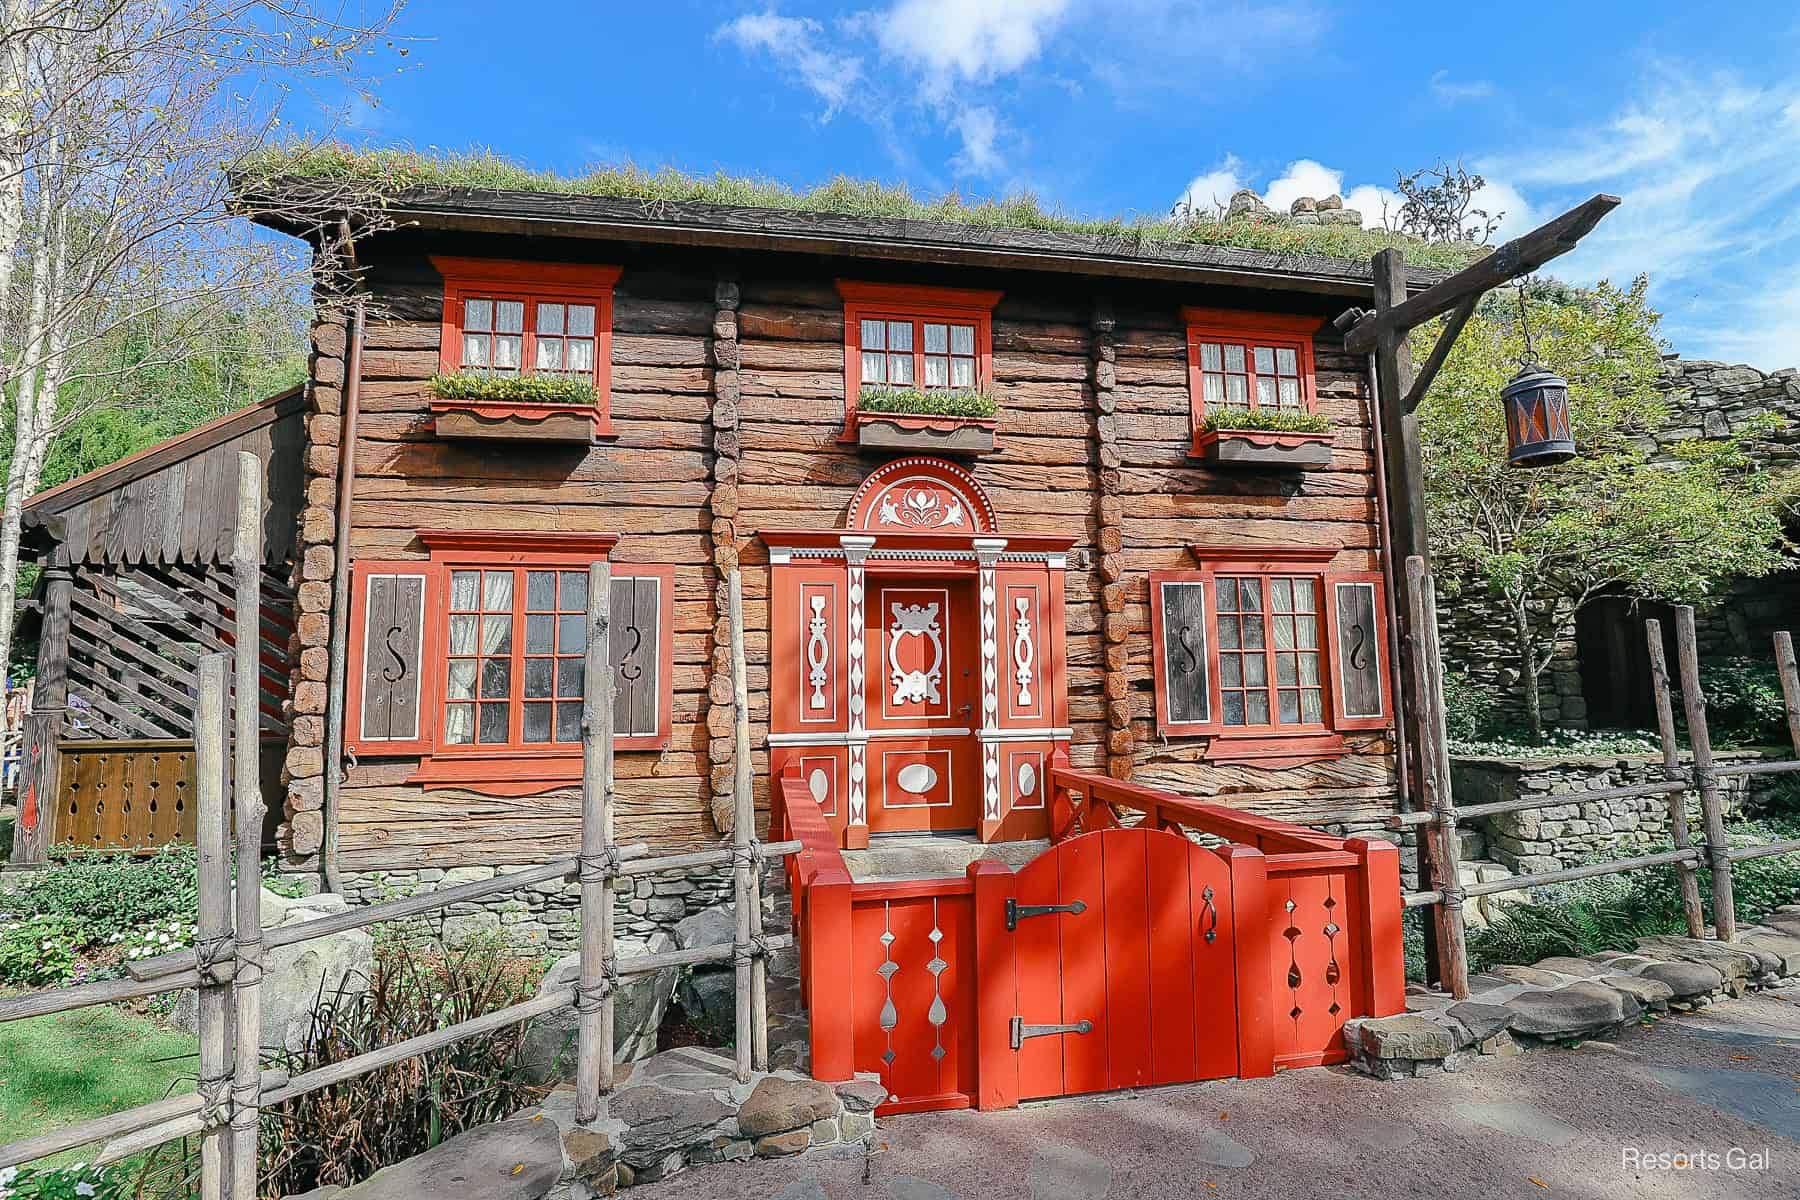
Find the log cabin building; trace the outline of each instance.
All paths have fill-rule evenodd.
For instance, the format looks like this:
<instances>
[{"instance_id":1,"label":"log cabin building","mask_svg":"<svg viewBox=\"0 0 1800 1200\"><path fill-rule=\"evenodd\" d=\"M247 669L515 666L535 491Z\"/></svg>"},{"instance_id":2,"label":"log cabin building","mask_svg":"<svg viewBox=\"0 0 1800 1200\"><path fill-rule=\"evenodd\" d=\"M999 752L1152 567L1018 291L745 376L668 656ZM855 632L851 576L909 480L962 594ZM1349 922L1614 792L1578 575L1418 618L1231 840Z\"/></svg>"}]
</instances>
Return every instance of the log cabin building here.
<instances>
[{"instance_id":1,"label":"log cabin building","mask_svg":"<svg viewBox=\"0 0 1800 1200\"><path fill-rule=\"evenodd\" d=\"M576 847L580 807L580 687L587 564L611 562L617 838L665 845L711 843L729 831L734 760L726 578L742 572L757 809L767 828L809 844L788 870L818 1076L881 1070L894 1108L944 1107L1337 1061L1343 1020L1400 1010L1399 873L1395 847L1372 837L1396 806L1394 602L1366 357L1347 354L1331 319L1371 292L1368 263L1175 242L540 193L432 189L394 197L388 227L354 244L366 319L337 304L313 326L294 551L294 631L279 851L288 869L325 872L346 893L542 861ZM976 935L1004 891L1004 965L1020 1000L1005 1012L975 1011ZM621 928L644 934L711 900L724 878L672 895L631 892ZM573 930L574 889L519 915L519 928L554 941ZM1276 430L1215 429L1220 409L1296 417ZM1081 912L1104 917L1105 954L1078 950ZM518 383L477 395L439 382L474 375ZM1082 956L1113 963L1085 989L1069 986ZM945 416L933 396L981 397L986 408ZM546 388L574 380L582 403L545 403ZM348 569L348 612L331 611L338 569ZM1097 988L1112 1014L1069 1011Z\"/></svg>"}]
</instances>

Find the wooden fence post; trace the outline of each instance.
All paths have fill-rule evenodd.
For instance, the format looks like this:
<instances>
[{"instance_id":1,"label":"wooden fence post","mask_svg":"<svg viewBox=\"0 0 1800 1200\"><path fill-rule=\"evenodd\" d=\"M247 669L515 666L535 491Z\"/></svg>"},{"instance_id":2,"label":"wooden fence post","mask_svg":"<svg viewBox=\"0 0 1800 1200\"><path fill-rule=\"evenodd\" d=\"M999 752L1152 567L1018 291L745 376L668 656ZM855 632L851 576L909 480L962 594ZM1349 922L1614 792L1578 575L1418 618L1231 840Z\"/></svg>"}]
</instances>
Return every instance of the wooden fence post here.
<instances>
[{"instance_id":1,"label":"wooden fence post","mask_svg":"<svg viewBox=\"0 0 1800 1200\"><path fill-rule=\"evenodd\" d=\"M613 676L610 646L611 563L599 560L589 566L583 700L583 794L581 848L578 866L582 934L577 1008L579 1012L576 1119L584 1124L598 1120L600 1095L614 1086L614 991L617 983L614 936L614 881L618 860L612 841L613 736L614 732Z\"/></svg>"},{"instance_id":2,"label":"wooden fence post","mask_svg":"<svg viewBox=\"0 0 1800 1200\"><path fill-rule=\"evenodd\" d=\"M820 867L805 889L806 918L802 923L807 933L800 952L806 957L810 996L809 1011L828 1018L810 1021L810 1071L814 1078L830 1083L851 1079L854 1069L854 1030L849 1015L854 1013L849 947L854 944L852 934L852 880L840 865Z\"/></svg>"},{"instance_id":3,"label":"wooden fence post","mask_svg":"<svg viewBox=\"0 0 1800 1200\"><path fill-rule=\"evenodd\" d=\"M1800 760L1800 667L1796 663L1796 656L1791 632L1781 631L1774 634L1774 641L1777 664L1783 695L1787 723L1796 758Z\"/></svg>"},{"instance_id":4,"label":"wooden fence post","mask_svg":"<svg viewBox=\"0 0 1800 1200\"><path fill-rule=\"evenodd\" d=\"M196 781L197 921L194 944L199 973L197 1009L198 1039L198 1091L202 1100L201 1167L200 1200L226 1200L229 1177L232 1064L232 987L226 949L231 937L229 861L227 847L228 815L224 804L226 655L204 654L199 664L199 693L195 716Z\"/></svg>"},{"instance_id":5,"label":"wooden fence post","mask_svg":"<svg viewBox=\"0 0 1800 1200\"><path fill-rule=\"evenodd\" d=\"M39 646L39 673L32 691L32 711L21 727L20 761L16 789L18 804L11 863L19 867L37 867L45 863L56 836L56 813L60 791L60 737L66 721L67 684L71 611L74 579L65 548L58 545L43 573L44 603Z\"/></svg>"},{"instance_id":6,"label":"wooden fence post","mask_svg":"<svg viewBox=\"0 0 1800 1200\"><path fill-rule=\"evenodd\" d=\"M254 452L238 453L238 501L232 563L234 582L234 673L232 813L235 831L235 964L233 980L235 1027L231 1125L231 1200L256 1200L259 1169L258 1145L261 1097L260 1038L263 947L261 916L261 837L265 815L260 790L260 640L262 533L262 463Z\"/></svg>"},{"instance_id":7,"label":"wooden fence post","mask_svg":"<svg viewBox=\"0 0 1800 1200\"><path fill-rule=\"evenodd\" d=\"M741 571L732 571L728 577L728 611L734 711L734 818L733 825L735 928L735 1018L736 1072L740 1081L748 1079L752 1068L766 1064L766 1026L759 1030L758 1019L766 1020L766 965L761 955L761 918L754 875L754 820Z\"/></svg>"},{"instance_id":8,"label":"wooden fence post","mask_svg":"<svg viewBox=\"0 0 1800 1200\"><path fill-rule=\"evenodd\" d=\"M1699 677L1694 608L1685 604L1676 608L1678 659L1684 707L1692 751L1695 784L1700 796L1712 883L1715 931L1718 939L1729 943L1735 939L1735 913L1729 849L1707 722L1706 700Z\"/></svg>"},{"instance_id":9,"label":"wooden fence post","mask_svg":"<svg viewBox=\"0 0 1800 1200\"><path fill-rule=\"evenodd\" d=\"M1232 928L1236 943L1236 967L1233 980L1236 1002L1238 1077L1259 1078L1274 1075L1273 941L1284 926L1273 909L1264 852L1239 843L1216 848L1215 852L1227 862L1231 883Z\"/></svg>"},{"instance_id":10,"label":"wooden fence post","mask_svg":"<svg viewBox=\"0 0 1800 1200\"><path fill-rule=\"evenodd\" d=\"M1663 753L1664 778L1670 781L1684 778L1677 741L1662 628L1659 620L1651 618L1645 624L1659 737ZM1704 914L1694 863L1683 862L1676 865L1689 937L1699 939L1705 936ZM1692 848L1687 816L1687 792L1672 792L1668 798L1668 818L1671 837L1676 848L1684 850Z\"/></svg>"},{"instance_id":11,"label":"wooden fence post","mask_svg":"<svg viewBox=\"0 0 1800 1200\"><path fill-rule=\"evenodd\" d=\"M1344 845L1360 859L1358 908L1361 938L1366 958L1362 975L1363 1004L1368 1016L1386 1016L1405 1012L1405 973L1403 957L1384 952L1382 948L1403 945L1401 890L1398 846L1378 838L1351 837Z\"/></svg>"},{"instance_id":12,"label":"wooden fence post","mask_svg":"<svg viewBox=\"0 0 1800 1200\"><path fill-rule=\"evenodd\" d=\"M1447 719L1442 688L1442 673L1435 603L1435 585L1423 558L1414 554L1406 560L1411 620L1408 637L1414 642L1411 658L1421 714L1417 729L1423 793L1435 820L1424 828L1420 847L1429 846L1432 882L1443 898L1434 908L1437 939L1439 981L1457 1000L1468 999L1467 958L1463 912L1464 894L1459 871L1459 859L1447 740Z\"/></svg>"}]
</instances>

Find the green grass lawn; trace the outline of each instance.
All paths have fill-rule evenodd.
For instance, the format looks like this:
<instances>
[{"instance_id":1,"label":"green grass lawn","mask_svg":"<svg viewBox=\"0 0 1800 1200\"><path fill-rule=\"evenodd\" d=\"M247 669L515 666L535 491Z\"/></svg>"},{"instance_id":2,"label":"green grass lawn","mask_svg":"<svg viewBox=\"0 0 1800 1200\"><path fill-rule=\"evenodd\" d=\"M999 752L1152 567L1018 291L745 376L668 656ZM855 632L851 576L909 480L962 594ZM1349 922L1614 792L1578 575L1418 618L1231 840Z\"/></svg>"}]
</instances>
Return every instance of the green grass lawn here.
<instances>
[{"instance_id":1,"label":"green grass lawn","mask_svg":"<svg viewBox=\"0 0 1800 1200\"><path fill-rule=\"evenodd\" d=\"M158 1099L174 1092L191 1092L196 1039L115 1007L96 1007L0 1025L0 1144L56 1127ZM87 1147L50 1158L39 1165L64 1165L93 1158L97 1147Z\"/></svg>"}]
</instances>

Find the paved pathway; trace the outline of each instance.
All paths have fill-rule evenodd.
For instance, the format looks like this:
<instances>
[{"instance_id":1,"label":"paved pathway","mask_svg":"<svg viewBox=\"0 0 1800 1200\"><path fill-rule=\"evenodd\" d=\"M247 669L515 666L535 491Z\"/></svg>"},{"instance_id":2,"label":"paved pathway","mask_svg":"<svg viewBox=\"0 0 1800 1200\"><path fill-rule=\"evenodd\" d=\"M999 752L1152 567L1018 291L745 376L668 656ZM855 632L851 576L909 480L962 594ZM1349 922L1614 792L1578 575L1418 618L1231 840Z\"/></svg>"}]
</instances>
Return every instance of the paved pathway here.
<instances>
[{"instance_id":1,"label":"paved pathway","mask_svg":"<svg viewBox=\"0 0 1800 1200\"><path fill-rule=\"evenodd\" d=\"M1597 1200L1651 1197L1800 1198L1800 987L1730 1002L1633 1031L1620 1042L1482 1061L1461 1072L1395 1083L1376 1082L1338 1069L1290 1072L1269 1080L1231 1081L1040 1104L1002 1113L942 1113L883 1119L879 1152L701 1168L627 1194L654 1200L743 1197L747 1200L972 1200L991 1197L1037 1200L1150 1200L1189 1196L1406 1200L1496 1200L1558 1196ZM1651 1155L1744 1152L1767 1155L1762 1165L1721 1161L1715 1169L1673 1170L1624 1162L1627 1146Z\"/></svg>"}]
</instances>

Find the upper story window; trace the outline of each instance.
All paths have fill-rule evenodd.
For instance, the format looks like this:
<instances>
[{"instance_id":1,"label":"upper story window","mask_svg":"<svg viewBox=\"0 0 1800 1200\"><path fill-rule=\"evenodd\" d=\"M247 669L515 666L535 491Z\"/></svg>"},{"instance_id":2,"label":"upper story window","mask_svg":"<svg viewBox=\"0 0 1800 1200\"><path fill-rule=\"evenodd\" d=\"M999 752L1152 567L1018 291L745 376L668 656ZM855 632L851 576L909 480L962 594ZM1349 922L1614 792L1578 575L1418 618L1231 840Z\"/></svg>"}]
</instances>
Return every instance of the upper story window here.
<instances>
[{"instance_id":1,"label":"upper story window","mask_svg":"<svg viewBox=\"0 0 1800 1200\"><path fill-rule=\"evenodd\" d=\"M1211 736L1206 758L1215 761L1325 757L1342 752L1341 731L1384 728L1389 723L1384 587L1380 573L1331 570L1334 549L1303 547L1264 549L1196 546L1200 569L1151 572L1151 609L1158 729L1165 736Z\"/></svg>"},{"instance_id":2,"label":"upper story window","mask_svg":"<svg viewBox=\"0 0 1800 1200\"><path fill-rule=\"evenodd\" d=\"M596 433L610 433L609 407L613 288L621 272L617 267L528 262L437 256L431 260L444 277L445 289L440 350L440 372L445 375L472 375L504 378L538 377L577 381L592 388ZM512 415L541 416L548 412L567 413L569 406L508 399L458 400L457 404Z\"/></svg>"},{"instance_id":3,"label":"upper story window","mask_svg":"<svg viewBox=\"0 0 1800 1200\"><path fill-rule=\"evenodd\" d=\"M431 558L425 562L359 562L352 604L347 727L352 748L362 756L418 756L418 781L505 792L524 792L573 781L580 777L589 563L609 556L613 534L543 534L422 531ZM620 750L667 748L671 734L673 646L672 567L613 564L609 654L614 674L614 746Z\"/></svg>"},{"instance_id":4,"label":"upper story window","mask_svg":"<svg viewBox=\"0 0 1800 1200\"><path fill-rule=\"evenodd\" d=\"M870 392L943 392L990 393L992 388L992 312L1002 293L959 289L864 283L839 280L837 286L845 302L846 435L855 431L859 401Z\"/></svg>"}]
</instances>

